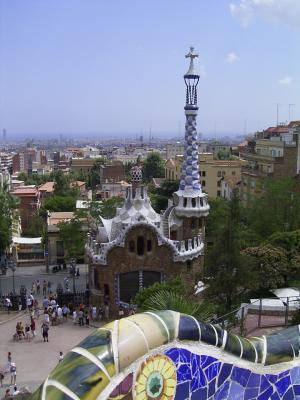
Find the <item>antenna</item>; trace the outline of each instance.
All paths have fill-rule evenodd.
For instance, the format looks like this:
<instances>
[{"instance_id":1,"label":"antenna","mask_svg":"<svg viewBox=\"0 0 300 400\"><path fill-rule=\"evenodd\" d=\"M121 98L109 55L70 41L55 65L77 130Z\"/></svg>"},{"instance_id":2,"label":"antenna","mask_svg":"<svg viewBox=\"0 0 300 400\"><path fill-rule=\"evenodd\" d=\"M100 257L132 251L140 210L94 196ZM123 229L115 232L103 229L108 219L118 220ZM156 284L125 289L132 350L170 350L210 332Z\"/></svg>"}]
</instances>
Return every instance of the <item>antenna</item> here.
<instances>
[{"instance_id":1,"label":"antenna","mask_svg":"<svg viewBox=\"0 0 300 400\"><path fill-rule=\"evenodd\" d=\"M281 106L281 103L274 103L276 106L276 126L278 126L279 120L279 106Z\"/></svg>"},{"instance_id":2,"label":"antenna","mask_svg":"<svg viewBox=\"0 0 300 400\"><path fill-rule=\"evenodd\" d=\"M291 120L291 108L297 104L290 103L288 106L289 106L289 123Z\"/></svg>"}]
</instances>

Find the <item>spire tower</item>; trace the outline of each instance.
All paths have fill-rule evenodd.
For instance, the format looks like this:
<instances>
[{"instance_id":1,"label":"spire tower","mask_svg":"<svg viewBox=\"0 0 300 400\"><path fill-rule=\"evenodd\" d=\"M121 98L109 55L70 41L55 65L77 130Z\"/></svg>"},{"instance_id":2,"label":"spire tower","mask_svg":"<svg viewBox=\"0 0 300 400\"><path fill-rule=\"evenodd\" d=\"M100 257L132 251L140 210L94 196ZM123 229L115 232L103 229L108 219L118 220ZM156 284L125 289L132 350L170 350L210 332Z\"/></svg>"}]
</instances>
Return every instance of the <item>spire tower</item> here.
<instances>
[{"instance_id":1,"label":"spire tower","mask_svg":"<svg viewBox=\"0 0 300 400\"><path fill-rule=\"evenodd\" d=\"M196 120L198 112L197 97L197 87L200 77L199 73L195 69L194 61L198 56L193 47L191 47L189 52L185 57L190 59L190 64L187 72L184 77L186 88L186 104L184 108L186 117L185 132L185 150L182 168L179 190L174 193L174 205L178 216L196 217L207 216L209 211L209 207L206 194L202 192L199 173L198 150Z\"/></svg>"}]
</instances>

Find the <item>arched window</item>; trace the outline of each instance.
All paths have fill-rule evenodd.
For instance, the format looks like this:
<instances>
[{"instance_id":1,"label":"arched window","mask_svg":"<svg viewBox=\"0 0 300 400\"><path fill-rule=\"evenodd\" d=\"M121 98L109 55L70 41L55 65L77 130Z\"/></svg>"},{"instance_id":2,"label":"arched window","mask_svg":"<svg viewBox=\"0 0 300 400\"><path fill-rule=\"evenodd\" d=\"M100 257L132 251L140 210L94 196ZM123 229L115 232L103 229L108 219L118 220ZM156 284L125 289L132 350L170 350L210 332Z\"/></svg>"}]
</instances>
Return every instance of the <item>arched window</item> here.
<instances>
[{"instance_id":1,"label":"arched window","mask_svg":"<svg viewBox=\"0 0 300 400\"><path fill-rule=\"evenodd\" d=\"M188 206L187 205L187 198L184 198L184 207Z\"/></svg>"},{"instance_id":2,"label":"arched window","mask_svg":"<svg viewBox=\"0 0 300 400\"><path fill-rule=\"evenodd\" d=\"M145 248L144 238L141 236L140 235L137 239L137 254L140 256L144 255L144 246Z\"/></svg>"},{"instance_id":3,"label":"arched window","mask_svg":"<svg viewBox=\"0 0 300 400\"><path fill-rule=\"evenodd\" d=\"M152 241L151 240L147 240L147 252L151 252L152 250Z\"/></svg>"},{"instance_id":4,"label":"arched window","mask_svg":"<svg viewBox=\"0 0 300 400\"><path fill-rule=\"evenodd\" d=\"M130 240L129 243L129 250L130 252L134 252L135 250L135 242L132 240Z\"/></svg>"},{"instance_id":5,"label":"arched window","mask_svg":"<svg viewBox=\"0 0 300 400\"><path fill-rule=\"evenodd\" d=\"M196 206L196 199L194 198L191 199L192 203L192 207L195 208Z\"/></svg>"},{"instance_id":6,"label":"arched window","mask_svg":"<svg viewBox=\"0 0 300 400\"><path fill-rule=\"evenodd\" d=\"M191 229L195 229L197 225L197 221L194 217L191 221Z\"/></svg>"}]
</instances>

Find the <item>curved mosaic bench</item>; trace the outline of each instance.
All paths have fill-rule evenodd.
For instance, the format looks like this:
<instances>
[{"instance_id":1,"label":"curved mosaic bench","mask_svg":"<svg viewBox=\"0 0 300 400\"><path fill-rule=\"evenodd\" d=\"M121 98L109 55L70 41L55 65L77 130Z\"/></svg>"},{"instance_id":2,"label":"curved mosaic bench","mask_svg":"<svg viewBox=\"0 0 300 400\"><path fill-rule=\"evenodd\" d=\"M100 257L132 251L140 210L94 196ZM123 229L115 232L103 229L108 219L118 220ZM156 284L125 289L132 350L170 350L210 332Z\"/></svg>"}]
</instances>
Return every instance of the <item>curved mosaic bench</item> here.
<instances>
[{"instance_id":1,"label":"curved mosaic bench","mask_svg":"<svg viewBox=\"0 0 300 400\"><path fill-rule=\"evenodd\" d=\"M201 322L190 316L171 311L161 311L138 314L112 322L97 330L69 352L64 359L50 374L44 383L32 396L33 400L81 400L104 399L169 400L234 399L282 400L300 399L300 364L299 360L300 340L299 326L294 326L269 336L255 337L248 339L229 333L219 327Z\"/></svg>"}]
</instances>

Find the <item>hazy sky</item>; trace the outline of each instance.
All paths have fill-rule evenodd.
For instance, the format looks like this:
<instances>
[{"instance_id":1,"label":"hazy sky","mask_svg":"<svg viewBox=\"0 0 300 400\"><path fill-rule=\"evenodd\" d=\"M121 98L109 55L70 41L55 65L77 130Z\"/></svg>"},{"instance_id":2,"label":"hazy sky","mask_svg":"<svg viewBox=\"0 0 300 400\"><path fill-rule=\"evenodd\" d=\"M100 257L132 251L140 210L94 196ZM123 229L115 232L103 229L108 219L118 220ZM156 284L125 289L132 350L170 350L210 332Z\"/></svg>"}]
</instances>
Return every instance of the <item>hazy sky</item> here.
<instances>
[{"instance_id":1,"label":"hazy sky","mask_svg":"<svg viewBox=\"0 0 300 400\"><path fill-rule=\"evenodd\" d=\"M199 53L198 64L202 75L199 85L199 103L198 129L205 134L250 132L274 124L276 120L276 103L282 103L279 107L279 121L288 121L290 108L292 118L300 118L300 0L46 0L0 0L0 129L6 128L8 134L83 134L149 133L150 125L155 136L159 133L177 134L184 126L185 87L182 77L189 66L184 56L192 44Z\"/></svg>"}]
</instances>

